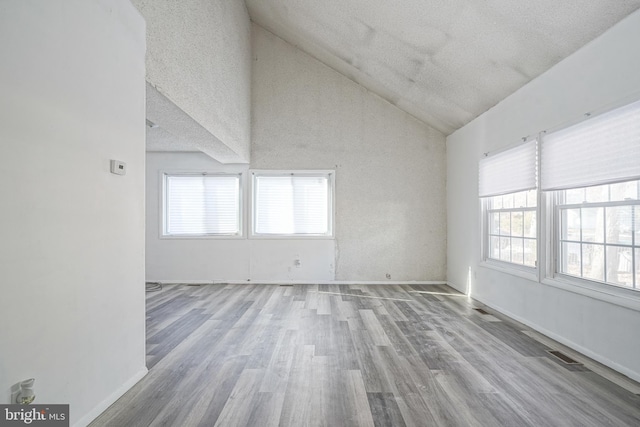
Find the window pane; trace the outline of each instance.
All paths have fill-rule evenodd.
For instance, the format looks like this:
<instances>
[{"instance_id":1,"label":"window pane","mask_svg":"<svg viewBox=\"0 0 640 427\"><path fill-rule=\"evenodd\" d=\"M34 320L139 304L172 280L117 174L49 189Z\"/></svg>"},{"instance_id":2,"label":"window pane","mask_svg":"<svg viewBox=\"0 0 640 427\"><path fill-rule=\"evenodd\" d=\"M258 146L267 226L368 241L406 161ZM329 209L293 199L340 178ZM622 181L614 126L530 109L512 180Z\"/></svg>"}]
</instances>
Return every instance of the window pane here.
<instances>
[{"instance_id":1,"label":"window pane","mask_svg":"<svg viewBox=\"0 0 640 427\"><path fill-rule=\"evenodd\" d=\"M600 202L604 202L608 201L609 197L608 192L608 185L599 185L601 186L587 187L586 190L586 201L590 203Z\"/></svg>"},{"instance_id":2,"label":"window pane","mask_svg":"<svg viewBox=\"0 0 640 427\"><path fill-rule=\"evenodd\" d=\"M631 245L632 241L632 206L621 206L617 207L606 207L607 226L606 230L607 234L607 243L614 243Z\"/></svg>"},{"instance_id":3,"label":"window pane","mask_svg":"<svg viewBox=\"0 0 640 427\"><path fill-rule=\"evenodd\" d=\"M537 205L537 190L531 190L527 192L527 207L536 207Z\"/></svg>"},{"instance_id":4,"label":"window pane","mask_svg":"<svg viewBox=\"0 0 640 427\"><path fill-rule=\"evenodd\" d=\"M525 247L524 250L524 264L531 267L535 267L537 258L537 244L536 240L530 239L525 239L524 242Z\"/></svg>"},{"instance_id":5,"label":"window pane","mask_svg":"<svg viewBox=\"0 0 640 427\"><path fill-rule=\"evenodd\" d=\"M511 262L520 264L524 264L524 239L520 238L511 238L510 246L511 252Z\"/></svg>"},{"instance_id":6,"label":"window pane","mask_svg":"<svg viewBox=\"0 0 640 427\"><path fill-rule=\"evenodd\" d=\"M604 208L583 208L582 211L581 221L582 229L582 240L586 242L591 242L604 243Z\"/></svg>"},{"instance_id":7,"label":"window pane","mask_svg":"<svg viewBox=\"0 0 640 427\"><path fill-rule=\"evenodd\" d=\"M612 184L610 186L611 201L638 200L638 181L630 181L627 182Z\"/></svg>"},{"instance_id":8,"label":"window pane","mask_svg":"<svg viewBox=\"0 0 640 427\"><path fill-rule=\"evenodd\" d=\"M500 237L500 259L504 261L509 262L511 261L510 254L510 238L506 237Z\"/></svg>"},{"instance_id":9,"label":"window pane","mask_svg":"<svg viewBox=\"0 0 640 427\"><path fill-rule=\"evenodd\" d=\"M577 276L581 276L581 249L579 243L565 243L567 242L561 244L561 272L567 274Z\"/></svg>"},{"instance_id":10,"label":"window pane","mask_svg":"<svg viewBox=\"0 0 640 427\"><path fill-rule=\"evenodd\" d=\"M570 189L565 191L565 204L578 204L582 203L586 201L585 188L580 188L578 189Z\"/></svg>"},{"instance_id":11,"label":"window pane","mask_svg":"<svg viewBox=\"0 0 640 427\"><path fill-rule=\"evenodd\" d=\"M536 211L530 211L528 212L524 212L524 216L523 229L525 237L536 238Z\"/></svg>"},{"instance_id":12,"label":"window pane","mask_svg":"<svg viewBox=\"0 0 640 427\"><path fill-rule=\"evenodd\" d=\"M527 206L527 192L523 191L524 192L519 192L514 194L514 207L517 208L522 208Z\"/></svg>"},{"instance_id":13,"label":"window pane","mask_svg":"<svg viewBox=\"0 0 640 427\"><path fill-rule=\"evenodd\" d=\"M165 213L165 226L164 235L204 235L221 234L225 235L238 234L240 230L240 221L239 176L166 176Z\"/></svg>"},{"instance_id":14,"label":"window pane","mask_svg":"<svg viewBox=\"0 0 640 427\"><path fill-rule=\"evenodd\" d=\"M561 232L561 240L567 240L580 241L580 209L562 209L561 212L561 219L562 223Z\"/></svg>"},{"instance_id":15,"label":"window pane","mask_svg":"<svg viewBox=\"0 0 640 427\"><path fill-rule=\"evenodd\" d=\"M500 239L499 237L491 236L490 238L489 257L495 259L500 259Z\"/></svg>"},{"instance_id":16,"label":"window pane","mask_svg":"<svg viewBox=\"0 0 640 427\"><path fill-rule=\"evenodd\" d=\"M503 208L505 209L509 209L514 207L514 198L513 194L508 194L503 196Z\"/></svg>"},{"instance_id":17,"label":"window pane","mask_svg":"<svg viewBox=\"0 0 640 427\"><path fill-rule=\"evenodd\" d=\"M254 222L256 234L315 235L325 235L330 233L329 214L329 178L325 176L261 176L255 175L255 215Z\"/></svg>"},{"instance_id":18,"label":"window pane","mask_svg":"<svg viewBox=\"0 0 640 427\"><path fill-rule=\"evenodd\" d=\"M630 248L617 247L613 246L609 246L607 249L607 282L632 287L633 285L633 273L632 252Z\"/></svg>"},{"instance_id":19,"label":"window pane","mask_svg":"<svg viewBox=\"0 0 640 427\"><path fill-rule=\"evenodd\" d=\"M519 237L523 236L523 212L511 212L511 235Z\"/></svg>"},{"instance_id":20,"label":"window pane","mask_svg":"<svg viewBox=\"0 0 640 427\"><path fill-rule=\"evenodd\" d=\"M489 221L490 225L490 234L498 235L500 231L500 213L498 212L491 212L490 215Z\"/></svg>"},{"instance_id":21,"label":"window pane","mask_svg":"<svg viewBox=\"0 0 640 427\"><path fill-rule=\"evenodd\" d=\"M583 267L583 277L593 280L604 281L604 245L583 244L582 249Z\"/></svg>"},{"instance_id":22,"label":"window pane","mask_svg":"<svg viewBox=\"0 0 640 427\"><path fill-rule=\"evenodd\" d=\"M500 234L506 236L510 236L511 234L510 213L508 212L500 212Z\"/></svg>"},{"instance_id":23,"label":"window pane","mask_svg":"<svg viewBox=\"0 0 640 427\"><path fill-rule=\"evenodd\" d=\"M491 204L491 208L494 209L502 209L502 196L494 196L490 198Z\"/></svg>"}]
</instances>

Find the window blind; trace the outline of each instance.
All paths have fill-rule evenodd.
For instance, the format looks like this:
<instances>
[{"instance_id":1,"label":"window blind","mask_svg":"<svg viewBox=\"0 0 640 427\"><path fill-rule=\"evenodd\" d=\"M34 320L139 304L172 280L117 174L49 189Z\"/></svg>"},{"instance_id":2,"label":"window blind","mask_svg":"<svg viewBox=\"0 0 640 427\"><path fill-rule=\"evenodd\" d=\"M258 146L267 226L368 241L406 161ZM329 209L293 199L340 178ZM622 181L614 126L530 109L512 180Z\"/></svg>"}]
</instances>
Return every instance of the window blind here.
<instances>
[{"instance_id":1,"label":"window blind","mask_svg":"<svg viewBox=\"0 0 640 427\"><path fill-rule=\"evenodd\" d=\"M301 235L331 235L330 222L330 175L320 176L312 176L296 175L282 176L254 175L254 233L260 234Z\"/></svg>"},{"instance_id":2,"label":"window blind","mask_svg":"<svg viewBox=\"0 0 640 427\"><path fill-rule=\"evenodd\" d=\"M640 178L640 101L586 120L578 124L550 134L543 137L541 145L541 190L556 190L592 186Z\"/></svg>"},{"instance_id":3,"label":"window blind","mask_svg":"<svg viewBox=\"0 0 640 427\"><path fill-rule=\"evenodd\" d=\"M240 234L240 176L204 175L166 175L165 192L165 235L209 235L222 234L227 235Z\"/></svg>"},{"instance_id":4,"label":"window blind","mask_svg":"<svg viewBox=\"0 0 640 427\"><path fill-rule=\"evenodd\" d=\"M480 197L487 197L527 190L535 189L537 185L537 140L532 140L508 150L487 157L480 160L479 165L479 193Z\"/></svg>"}]
</instances>

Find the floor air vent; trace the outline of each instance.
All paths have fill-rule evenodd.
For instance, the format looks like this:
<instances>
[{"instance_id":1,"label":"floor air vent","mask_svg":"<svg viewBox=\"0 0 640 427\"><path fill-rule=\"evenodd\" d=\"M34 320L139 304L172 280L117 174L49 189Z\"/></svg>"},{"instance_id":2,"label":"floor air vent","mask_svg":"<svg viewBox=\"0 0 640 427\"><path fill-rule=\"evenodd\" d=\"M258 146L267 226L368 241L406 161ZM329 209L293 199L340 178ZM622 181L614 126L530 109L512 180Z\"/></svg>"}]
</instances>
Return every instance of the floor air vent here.
<instances>
[{"instance_id":1,"label":"floor air vent","mask_svg":"<svg viewBox=\"0 0 640 427\"><path fill-rule=\"evenodd\" d=\"M294 285L292 284L281 284L278 286L285 287L291 287Z\"/></svg>"},{"instance_id":2,"label":"floor air vent","mask_svg":"<svg viewBox=\"0 0 640 427\"><path fill-rule=\"evenodd\" d=\"M581 363L575 360L570 357L559 351L551 350L547 350L547 352L564 362L566 364L581 364Z\"/></svg>"},{"instance_id":3,"label":"floor air vent","mask_svg":"<svg viewBox=\"0 0 640 427\"><path fill-rule=\"evenodd\" d=\"M481 314L486 315L490 314L490 313L481 308L475 308L473 309Z\"/></svg>"}]
</instances>

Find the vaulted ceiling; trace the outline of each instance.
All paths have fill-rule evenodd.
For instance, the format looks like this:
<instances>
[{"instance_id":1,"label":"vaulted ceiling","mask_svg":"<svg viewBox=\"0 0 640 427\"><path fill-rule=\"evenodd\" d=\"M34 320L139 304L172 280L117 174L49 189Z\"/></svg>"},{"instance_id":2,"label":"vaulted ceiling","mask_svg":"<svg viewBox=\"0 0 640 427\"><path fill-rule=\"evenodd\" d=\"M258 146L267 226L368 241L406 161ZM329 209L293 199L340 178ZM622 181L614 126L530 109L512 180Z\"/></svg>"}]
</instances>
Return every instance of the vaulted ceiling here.
<instances>
[{"instance_id":1,"label":"vaulted ceiling","mask_svg":"<svg viewBox=\"0 0 640 427\"><path fill-rule=\"evenodd\" d=\"M640 7L640 0L325 0L245 0L248 10L253 21L424 122L448 135L487 110L531 80L602 33L621 19Z\"/></svg>"}]
</instances>

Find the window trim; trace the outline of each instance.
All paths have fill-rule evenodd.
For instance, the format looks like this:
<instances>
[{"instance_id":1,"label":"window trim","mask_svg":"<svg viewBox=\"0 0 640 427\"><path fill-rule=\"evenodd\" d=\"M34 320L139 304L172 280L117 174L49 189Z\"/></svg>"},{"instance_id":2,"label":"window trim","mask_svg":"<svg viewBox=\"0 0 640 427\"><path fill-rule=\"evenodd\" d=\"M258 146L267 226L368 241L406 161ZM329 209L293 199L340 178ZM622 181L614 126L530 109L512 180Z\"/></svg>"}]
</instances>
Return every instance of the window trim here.
<instances>
[{"instance_id":1,"label":"window trim","mask_svg":"<svg viewBox=\"0 0 640 427\"><path fill-rule=\"evenodd\" d=\"M538 187L537 222L537 256L538 260L535 272L522 271L517 265L487 258L489 238L488 209L485 208L486 200L479 198L480 246L481 252L479 266L526 279L536 283L612 304L640 312L640 286L636 285L635 289L611 283L606 283L567 275L557 272L560 240L559 215L561 210L556 208L556 204L554 199L557 195L556 191L544 191ZM589 114L528 136L526 139L536 138L538 142L538 162L542 160L541 152L545 134L563 129L589 119L590 115L599 115L638 101L637 94L628 97L614 104L594 110ZM496 152L506 151L515 145L511 144ZM601 184L611 184L622 181L617 180ZM539 174L541 167L538 163ZM632 176L629 180L636 180Z\"/></svg>"},{"instance_id":2,"label":"window trim","mask_svg":"<svg viewBox=\"0 0 640 427\"><path fill-rule=\"evenodd\" d=\"M249 169L250 180L250 194L251 208L249 214L249 237L253 239L294 240L335 240L335 222L336 200L335 196L336 176L335 170L314 170L277 170ZM256 210L256 176L293 176L291 175L328 178L329 183L328 206L328 223L329 232L326 234L264 234L255 232Z\"/></svg>"},{"instance_id":3,"label":"window trim","mask_svg":"<svg viewBox=\"0 0 640 427\"><path fill-rule=\"evenodd\" d=\"M594 298L594 293L608 295L637 301L636 310L640 305L640 285L632 288L622 285L611 283L565 274L560 271L560 261L562 240L560 236L561 230L561 221L560 214L561 208L608 207L636 205L640 207L640 200L634 200L627 204L624 201L562 204L560 190L545 192L545 199L549 212L544 221L546 227L550 230L545 245L545 252L549 255L549 259L545 264L545 274L542 283L560 287L564 289L568 286L585 289L587 293L577 292ZM614 244L608 245L604 242L599 244L606 246L631 247L633 256L633 248L639 246Z\"/></svg>"},{"instance_id":4,"label":"window trim","mask_svg":"<svg viewBox=\"0 0 640 427\"><path fill-rule=\"evenodd\" d=\"M219 240L233 240L246 238L246 229L244 209L245 209L245 192L246 194L245 172L234 172L179 170L159 170L159 177L160 186L159 197L159 214L158 235L160 240L200 240L204 239ZM166 234L166 221L167 177L172 176L204 176L231 176L238 177L239 181L239 190L238 221L239 229L237 233L231 234L186 234L182 235L176 234Z\"/></svg>"},{"instance_id":5,"label":"window trim","mask_svg":"<svg viewBox=\"0 0 640 427\"><path fill-rule=\"evenodd\" d=\"M530 280L539 281L540 263L540 222L538 218L540 211L539 203L540 201L540 191L537 191L537 205L535 209L536 215L536 251L537 265L533 267L515 263L499 260L489 257L490 249L490 232L489 197L480 198L481 208L481 245L481 261L479 265L492 269L526 279Z\"/></svg>"}]
</instances>

